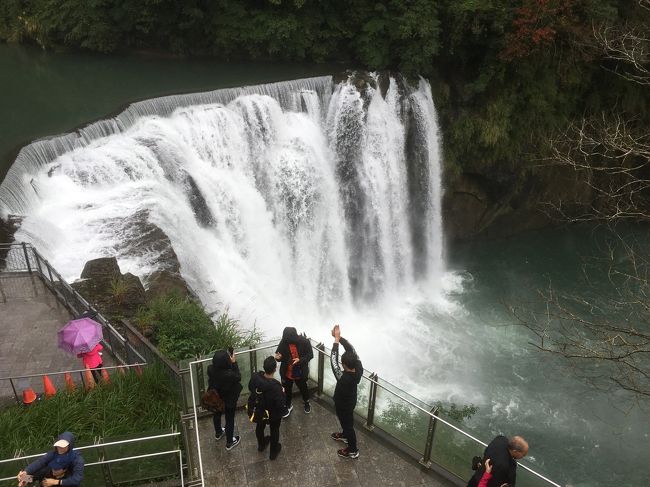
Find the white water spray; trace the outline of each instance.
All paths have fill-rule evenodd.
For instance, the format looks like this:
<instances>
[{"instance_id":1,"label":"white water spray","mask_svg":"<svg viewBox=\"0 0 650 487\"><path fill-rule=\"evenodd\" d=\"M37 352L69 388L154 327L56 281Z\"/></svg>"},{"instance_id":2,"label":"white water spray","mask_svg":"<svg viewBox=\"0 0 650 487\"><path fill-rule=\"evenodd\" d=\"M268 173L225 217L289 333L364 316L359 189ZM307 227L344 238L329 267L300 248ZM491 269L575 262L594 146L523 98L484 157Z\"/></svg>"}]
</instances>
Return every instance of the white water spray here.
<instances>
[{"instance_id":1,"label":"white water spray","mask_svg":"<svg viewBox=\"0 0 650 487\"><path fill-rule=\"evenodd\" d=\"M321 339L333 320L347 323L352 339L372 331L381 334L381 323L412 313L407 303L421 299L421 289L436 290L443 270L441 216L440 152L435 111L428 82L413 88L401 80L375 76L359 90L352 79L334 86L330 77L145 101L134 105L115 119L94 124L76 133L34 143L22 150L0 190L1 215L18 214L24 217L15 239L33 242L68 280L77 279L87 259L117 255L122 269L145 278L163 265L159 248L143 245L139 229L158 227L170 240L183 276L210 312L226 305L245 324L257 323L270 336L278 335L283 325L291 323ZM381 352L385 347L359 343L360 350Z\"/></svg>"}]
</instances>

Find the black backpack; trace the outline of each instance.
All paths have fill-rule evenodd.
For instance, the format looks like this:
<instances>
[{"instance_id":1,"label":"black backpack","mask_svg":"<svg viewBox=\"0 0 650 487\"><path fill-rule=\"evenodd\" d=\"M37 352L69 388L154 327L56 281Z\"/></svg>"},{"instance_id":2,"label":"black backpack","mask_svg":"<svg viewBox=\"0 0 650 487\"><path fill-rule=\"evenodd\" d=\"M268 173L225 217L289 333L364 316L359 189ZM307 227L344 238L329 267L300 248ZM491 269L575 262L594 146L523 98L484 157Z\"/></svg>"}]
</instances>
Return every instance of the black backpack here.
<instances>
[{"instance_id":1,"label":"black backpack","mask_svg":"<svg viewBox=\"0 0 650 487\"><path fill-rule=\"evenodd\" d=\"M263 392L256 388L255 392L250 394L246 406L247 413L250 422L258 423L263 422L269 422L269 412L266 406L266 403Z\"/></svg>"}]
</instances>

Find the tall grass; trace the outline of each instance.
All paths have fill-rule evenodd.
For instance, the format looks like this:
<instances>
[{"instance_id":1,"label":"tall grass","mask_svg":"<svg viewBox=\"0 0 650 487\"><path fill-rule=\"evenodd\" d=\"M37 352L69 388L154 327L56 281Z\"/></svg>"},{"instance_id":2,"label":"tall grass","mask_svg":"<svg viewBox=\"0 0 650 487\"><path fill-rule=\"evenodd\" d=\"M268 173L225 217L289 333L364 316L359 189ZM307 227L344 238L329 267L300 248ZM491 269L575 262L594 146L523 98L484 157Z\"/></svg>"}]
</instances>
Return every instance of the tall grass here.
<instances>
[{"instance_id":1,"label":"tall grass","mask_svg":"<svg viewBox=\"0 0 650 487\"><path fill-rule=\"evenodd\" d=\"M72 393L60 392L50 399L39 401L28 407L20 405L10 407L0 411L0 458L12 457L16 451L21 450L28 454L49 450L55 438L63 431L70 431L75 435L77 443L85 444L92 443L97 436L104 438L130 435L175 427L178 422L179 398L164 372L156 366L144 367L142 377L130 371L124 376L117 374L111 375L111 384L102 384L89 391L78 390Z\"/></svg>"},{"instance_id":2,"label":"tall grass","mask_svg":"<svg viewBox=\"0 0 650 487\"><path fill-rule=\"evenodd\" d=\"M231 346L235 348L255 344L261 340L261 335L254 327L249 330L242 328L238 321L229 316L227 310L218 315L214 320L207 314L199 303L176 294L172 294L151 301L146 308L140 309L135 320L140 329L150 325L153 330L152 341L162 353L172 360L177 361L204 355L216 350Z\"/></svg>"}]
</instances>

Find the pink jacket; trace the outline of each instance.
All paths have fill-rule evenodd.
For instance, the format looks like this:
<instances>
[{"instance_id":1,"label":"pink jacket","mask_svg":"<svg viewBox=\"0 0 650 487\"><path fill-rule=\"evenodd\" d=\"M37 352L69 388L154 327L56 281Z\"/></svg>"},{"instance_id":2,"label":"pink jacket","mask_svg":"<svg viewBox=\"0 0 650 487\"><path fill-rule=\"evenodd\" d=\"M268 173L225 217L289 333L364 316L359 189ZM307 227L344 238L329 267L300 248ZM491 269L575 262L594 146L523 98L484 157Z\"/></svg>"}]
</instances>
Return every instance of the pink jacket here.
<instances>
[{"instance_id":1,"label":"pink jacket","mask_svg":"<svg viewBox=\"0 0 650 487\"><path fill-rule=\"evenodd\" d=\"M478 485L478 487L487 487L487 485L489 481L492 477L492 474L486 471L483 475Z\"/></svg>"},{"instance_id":2,"label":"pink jacket","mask_svg":"<svg viewBox=\"0 0 650 487\"><path fill-rule=\"evenodd\" d=\"M87 368L95 368L102 364L102 358L99 352L103 350L103 346L98 343L93 349L92 351L78 354L77 355L78 358L82 358L84 367Z\"/></svg>"}]
</instances>

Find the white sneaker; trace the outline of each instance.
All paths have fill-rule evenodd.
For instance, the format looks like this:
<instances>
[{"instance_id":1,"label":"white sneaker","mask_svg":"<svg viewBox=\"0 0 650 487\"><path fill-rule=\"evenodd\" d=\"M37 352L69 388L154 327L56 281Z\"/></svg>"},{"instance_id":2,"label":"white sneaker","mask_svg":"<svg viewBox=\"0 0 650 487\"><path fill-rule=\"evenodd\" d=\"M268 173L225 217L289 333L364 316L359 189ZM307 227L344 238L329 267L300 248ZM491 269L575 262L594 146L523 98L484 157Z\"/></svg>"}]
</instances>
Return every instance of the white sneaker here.
<instances>
[{"instance_id":1,"label":"white sneaker","mask_svg":"<svg viewBox=\"0 0 650 487\"><path fill-rule=\"evenodd\" d=\"M286 414L281 417L283 418L288 418L291 413L293 409L293 405L289 407Z\"/></svg>"}]
</instances>

